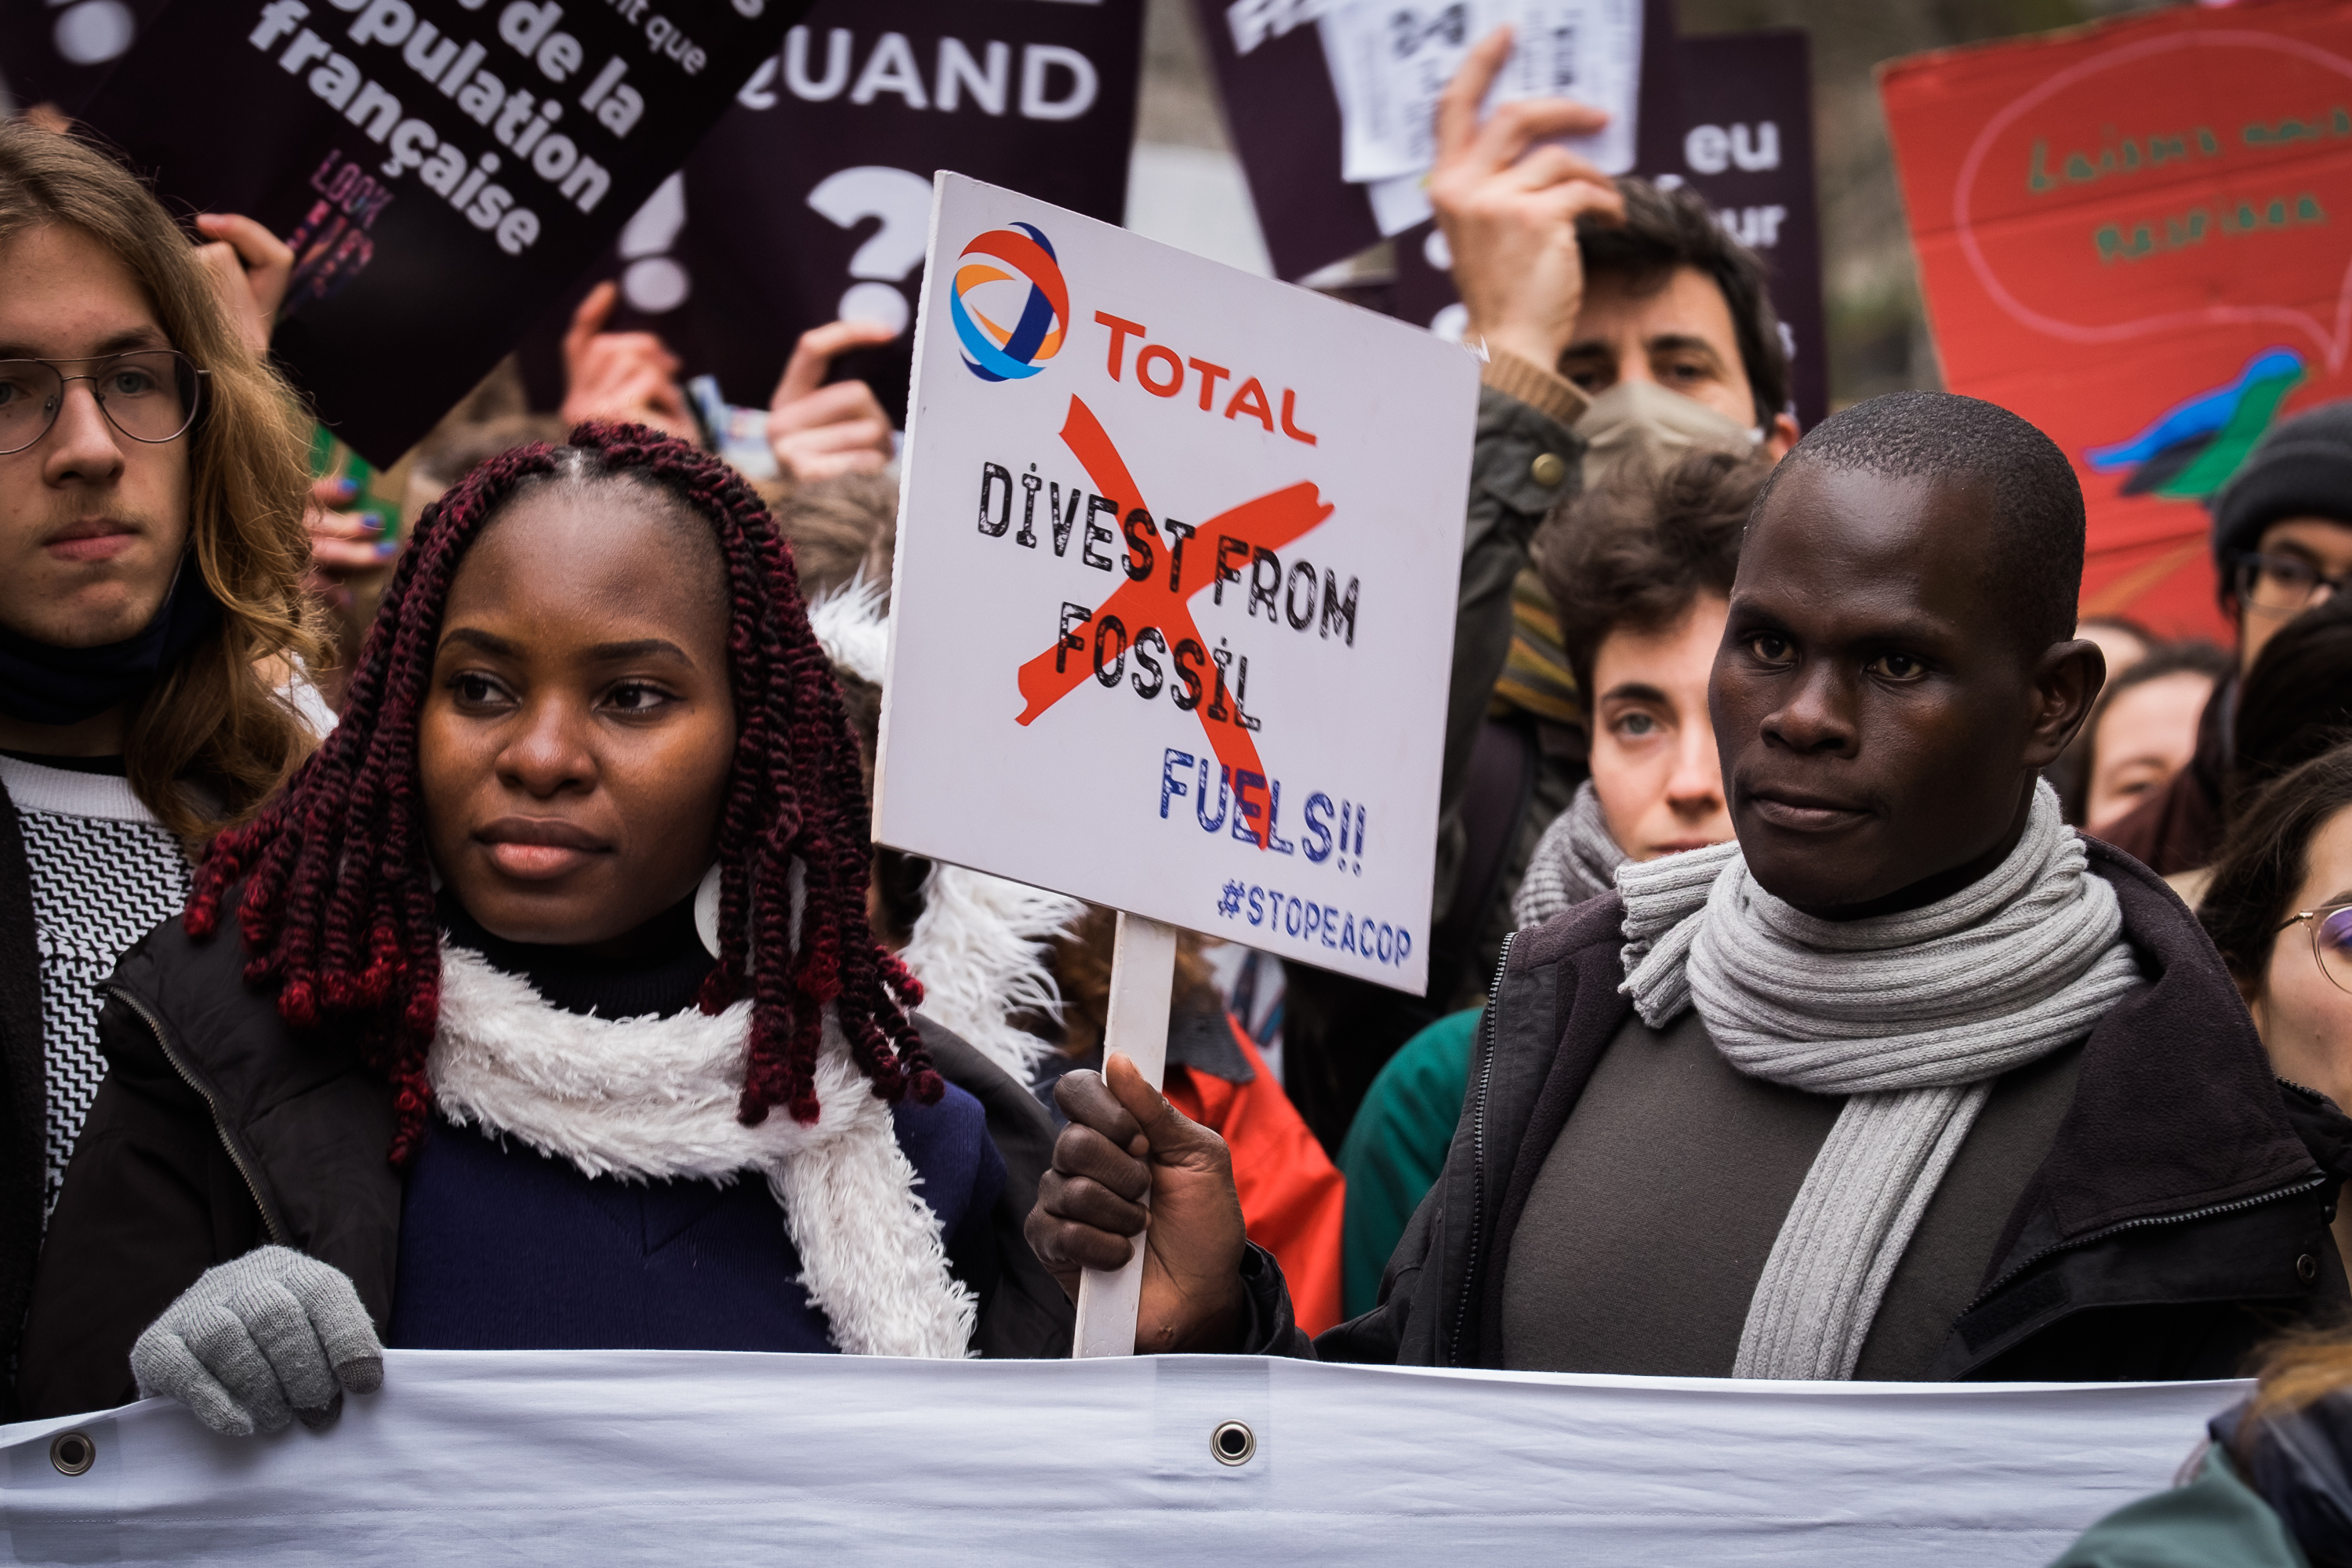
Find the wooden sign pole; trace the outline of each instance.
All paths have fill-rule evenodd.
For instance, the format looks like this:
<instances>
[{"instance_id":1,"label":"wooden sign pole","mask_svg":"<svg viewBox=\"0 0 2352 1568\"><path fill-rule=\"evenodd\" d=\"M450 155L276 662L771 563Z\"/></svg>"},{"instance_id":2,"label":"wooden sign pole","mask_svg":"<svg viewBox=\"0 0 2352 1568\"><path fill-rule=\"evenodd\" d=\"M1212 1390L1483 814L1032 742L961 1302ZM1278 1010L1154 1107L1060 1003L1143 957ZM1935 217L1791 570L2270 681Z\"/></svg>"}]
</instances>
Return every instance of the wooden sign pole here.
<instances>
[{"instance_id":1,"label":"wooden sign pole","mask_svg":"<svg viewBox=\"0 0 2352 1568\"><path fill-rule=\"evenodd\" d=\"M1113 1050L1127 1054L1150 1084L1158 1089L1163 1079L1177 935L1173 926L1122 911L1118 914L1104 1044L1105 1062ZM1133 1353L1145 1253L1144 1237L1138 1237L1132 1257L1117 1271L1086 1270L1080 1281L1073 1357L1126 1356Z\"/></svg>"}]
</instances>

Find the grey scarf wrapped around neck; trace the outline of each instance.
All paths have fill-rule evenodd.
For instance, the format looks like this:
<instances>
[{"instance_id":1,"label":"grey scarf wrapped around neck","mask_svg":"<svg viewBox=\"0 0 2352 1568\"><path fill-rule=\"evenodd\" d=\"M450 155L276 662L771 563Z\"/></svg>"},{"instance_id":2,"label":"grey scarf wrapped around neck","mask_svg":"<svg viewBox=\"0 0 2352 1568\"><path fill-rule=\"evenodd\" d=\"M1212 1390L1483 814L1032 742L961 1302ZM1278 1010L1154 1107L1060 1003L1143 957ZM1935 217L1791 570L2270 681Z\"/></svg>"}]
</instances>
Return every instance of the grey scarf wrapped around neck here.
<instances>
[{"instance_id":1,"label":"grey scarf wrapped around neck","mask_svg":"<svg viewBox=\"0 0 2352 1568\"><path fill-rule=\"evenodd\" d=\"M1849 1379L1886 1289L1924 1211L1999 1077L2080 1037L2139 980L2113 887L2089 873L2081 837L2062 822L2054 791L2039 783L2024 837L1997 869L1949 898L1912 911L1845 922L1805 915L1755 884L1735 843L1623 868L1618 886L1626 904L1623 986L1645 1023L1658 1028L1694 1005L1720 1053L1739 1072L1812 1092L1849 1097L1784 1220L1752 1300L1733 1374L1744 1378Z\"/></svg>"},{"instance_id":2,"label":"grey scarf wrapped around neck","mask_svg":"<svg viewBox=\"0 0 2352 1568\"><path fill-rule=\"evenodd\" d=\"M1550 824L1536 847L1512 906L1516 927L1522 930L1546 921L1587 900L1614 889L1616 869L1629 858L1609 830L1591 779L1581 784L1569 806Z\"/></svg>"}]
</instances>

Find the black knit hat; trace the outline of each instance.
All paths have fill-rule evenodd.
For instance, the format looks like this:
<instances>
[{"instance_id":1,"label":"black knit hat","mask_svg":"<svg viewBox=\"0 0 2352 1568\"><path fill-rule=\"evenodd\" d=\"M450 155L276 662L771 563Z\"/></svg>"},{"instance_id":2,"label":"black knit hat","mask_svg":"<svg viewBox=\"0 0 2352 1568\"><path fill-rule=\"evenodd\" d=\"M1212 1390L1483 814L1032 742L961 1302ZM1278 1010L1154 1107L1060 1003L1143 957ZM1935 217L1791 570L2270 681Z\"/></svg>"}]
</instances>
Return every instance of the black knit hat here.
<instances>
[{"instance_id":1,"label":"black knit hat","mask_svg":"<svg viewBox=\"0 0 2352 1568\"><path fill-rule=\"evenodd\" d=\"M2213 501L2212 549L2225 595L2230 592L2236 557L2257 547L2263 529L2285 517L2310 516L2352 524L2352 399L2315 406L2275 426L2256 444L2244 463Z\"/></svg>"}]
</instances>

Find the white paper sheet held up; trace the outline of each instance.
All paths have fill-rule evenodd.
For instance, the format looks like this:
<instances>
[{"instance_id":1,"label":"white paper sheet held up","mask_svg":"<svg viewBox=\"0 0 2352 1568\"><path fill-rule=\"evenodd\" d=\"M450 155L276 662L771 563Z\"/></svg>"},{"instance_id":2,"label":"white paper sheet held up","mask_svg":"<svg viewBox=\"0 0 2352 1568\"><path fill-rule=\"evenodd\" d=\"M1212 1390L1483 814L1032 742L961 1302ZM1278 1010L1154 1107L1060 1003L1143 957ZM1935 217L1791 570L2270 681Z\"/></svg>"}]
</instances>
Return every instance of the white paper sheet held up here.
<instances>
[{"instance_id":1,"label":"white paper sheet held up","mask_svg":"<svg viewBox=\"0 0 2352 1568\"><path fill-rule=\"evenodd\" d=\"M1331 0L1322 13L1319 28L1343 119L1343 178L1352 182L1380 181L1420 174L1430 166L1434 153L1433 111L1436 100L1471 47L1499 25L1513 27L1513 50L1486 105L1526 98L1571 97L1608 111L1611 122L1599 133L1561 142L1612 175L1633 164L1643 10L1639 0Z\"/></svg>"}]
</instances>

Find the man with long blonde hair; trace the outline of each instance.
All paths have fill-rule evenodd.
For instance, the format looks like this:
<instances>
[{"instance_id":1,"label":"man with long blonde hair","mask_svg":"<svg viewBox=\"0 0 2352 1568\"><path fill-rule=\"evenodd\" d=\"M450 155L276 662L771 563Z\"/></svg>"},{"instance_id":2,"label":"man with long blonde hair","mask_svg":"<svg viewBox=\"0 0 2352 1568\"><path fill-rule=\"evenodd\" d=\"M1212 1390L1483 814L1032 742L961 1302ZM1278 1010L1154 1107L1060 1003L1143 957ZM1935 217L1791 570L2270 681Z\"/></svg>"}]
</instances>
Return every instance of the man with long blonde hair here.
<instances>
[{"instance_id":1,"label":"man with long blonde hair","mask_svg":"<svg viewBox=\"0 0 2352 1568\"><path fill-rule=\"evenodd\" d=\"M0 122L0 1369L12 1363L41 1233L103 1066L96 1048L97 987L129 944L179 910L189 887L190 858L220 829L251 816L309 752L321 712L307 716L291 683L316 649L303 595L309 420L190 239L137 178L83 142L20 122ZM0 1371L0 1419L11 1401Z\"/></svg>"}]
</instances>

